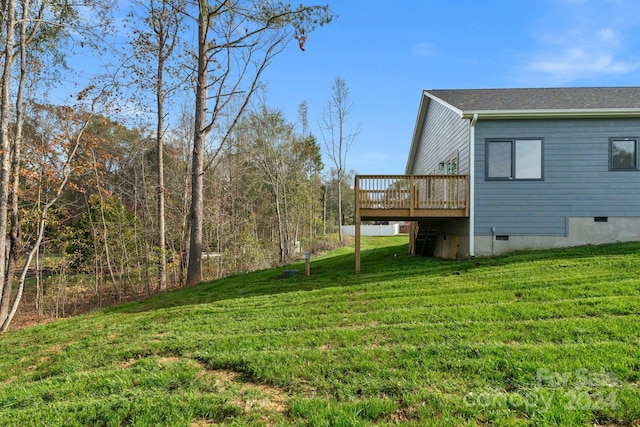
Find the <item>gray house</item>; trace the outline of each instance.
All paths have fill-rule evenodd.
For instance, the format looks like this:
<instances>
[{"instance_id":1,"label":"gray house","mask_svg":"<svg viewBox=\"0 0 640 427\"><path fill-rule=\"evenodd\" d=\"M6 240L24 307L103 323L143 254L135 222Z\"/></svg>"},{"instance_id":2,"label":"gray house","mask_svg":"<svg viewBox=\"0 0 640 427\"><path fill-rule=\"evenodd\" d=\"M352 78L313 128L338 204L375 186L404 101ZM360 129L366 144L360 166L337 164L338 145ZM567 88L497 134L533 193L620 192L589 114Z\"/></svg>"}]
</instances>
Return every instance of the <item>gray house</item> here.
<instances>
[{"instance_id":1,"label":"gray house","mask_svg":"<svg viewBox=\"0 0 640 427\"><path fill-rule=\"evenodd\" d=\"M406 169L406 176L395 176L395 181L380 188L396 190L396 194L385 194L383 198L409 200L410 210L382 213L389 203L381 203L381 191L366 176L357 181L360 212L355 221L384 217L409 219L417 223L411 245L417 253L420 242L435 256L451 258L494 255L521 249L536 249L627 241L640 241L640 175L638 154L640 135L640 87L582 88L429 90L423 92ZM438 203L423 200L436 195Z\"/></svg>"}]
</instances>

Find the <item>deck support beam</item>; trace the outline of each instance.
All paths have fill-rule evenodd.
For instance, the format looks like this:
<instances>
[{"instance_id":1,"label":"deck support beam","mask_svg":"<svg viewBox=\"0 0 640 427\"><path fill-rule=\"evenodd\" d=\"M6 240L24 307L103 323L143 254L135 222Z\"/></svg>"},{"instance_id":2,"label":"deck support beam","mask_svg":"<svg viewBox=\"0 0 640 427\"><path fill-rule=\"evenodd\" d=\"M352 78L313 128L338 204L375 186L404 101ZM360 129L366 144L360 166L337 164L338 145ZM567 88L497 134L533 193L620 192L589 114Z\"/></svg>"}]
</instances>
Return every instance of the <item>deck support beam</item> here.
<instances>
[{"instance_id":1,"label":"deck support beam","mask_svg":"<svg viewBox=\"0 0 640 427\"><path fill-rule=\"evenodd\" d=\"M418 224L417 221L411 221L410 223L409 236L409 254L413 256L414 255L416 255L416 247L415 249L416 241L416 233Z\"/></svg>"},{"instance_id":2,"label":"deck support beam","mask_svg":"<svg viewBox=\"0 0 640 427\"><path fill-rule=\"evenodd\" d=\"M361 262L360 258L361 254L361 223L360 219L356 216L355 227L355 272L360 274L360 268Z\"/></svg>"},{"instance_id":3,"label":"deck support beam","mask_svg":"<svg viewBox=\"0 0 640 427\"><path fill-rule=\"evenodd\" d=\"M444 220L469 217L469 175L357 175L355 179L354 194L355 213L354 217L355 227L355 272L359 273L361 269L361 222L374 220L387 221L396 220L411 221L410 236L410 250L412 254L416 254L416 232L419 220Z\"/></svg>"},{"instance_id":4,"label":"deck support beam","mask_svg":"<svg viewBox=\"0 0 640 427\"><path fill-rule=\"evenodd\" d=\"M361 240L361 227L360 204L359 178L357 175L355 179L354 191L355 213L355 272L358 273L360 272Z\"/></svg>"}]
</instances>

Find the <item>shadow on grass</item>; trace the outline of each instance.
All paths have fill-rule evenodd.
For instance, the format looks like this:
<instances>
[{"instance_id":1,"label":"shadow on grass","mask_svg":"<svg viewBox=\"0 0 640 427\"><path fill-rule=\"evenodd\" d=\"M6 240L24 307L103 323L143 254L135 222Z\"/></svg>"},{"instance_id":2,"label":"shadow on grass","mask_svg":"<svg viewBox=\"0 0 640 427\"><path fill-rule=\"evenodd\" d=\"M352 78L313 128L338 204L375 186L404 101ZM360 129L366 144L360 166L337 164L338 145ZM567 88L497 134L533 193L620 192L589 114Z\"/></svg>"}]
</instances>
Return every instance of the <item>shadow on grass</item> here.
<instances>
[{"instance_id":1,"label":"shadow on grass","mask_svg":"<svg viewBox=\"0 0 640 427\"><path fill-rule=\"evenodd\" d=\"M408 256L407 244L364 249L361 254L362 273L354 274L355 260L353 250L349 248L340 249L338 255L325 255L311 260L311 276L305 276L305 265L303 260L276 268L241 274L209 282L204 282L192 287L176 290L144 300L107 308L105 312L131 313L194 304L201 304L224 300L277 294L289 292L310 291L333 287L346 287L381 281L391 277L395 279L399 277L415 274L417 268L421 274L428 274L431 269L425 267L425 263L434 266L452 264L450 261ZM296 277L284 277L285 270L295 270L299 272ZM410 269L412 262L416 266Z\"/></svg>"},{"instance_id":2,"label":"shadow on grass","mask_svg":"<svg viewBox=\"0 0 640 427\"><path fill-rule=\"evenodd\" d=\"M276 268L236 275L210 282L204 282L193 287L176 290L146 300L119 305L104 310L108 313L133 313L180 306L204 304L223 300L280 294L290 292L311 291L334 287L346 287L380 283L389 280L397 281L406 278L458 275L472 269L485 268L497 268L511 264L563 259L580 259L597 256L634 254L640 252L640 243L628 243L537 251L520 252L498 257L461 260L448 260L408 255L408 245L404 243L363 250L361 254L361 274L354 273L355 261L353 250L348 248L341 249L338 254L331 254L311 260L311 276L305 276L304 260ZM298 270L299 274L294 277L284 278L284 270Z\"/></svg>"}]
</instances>

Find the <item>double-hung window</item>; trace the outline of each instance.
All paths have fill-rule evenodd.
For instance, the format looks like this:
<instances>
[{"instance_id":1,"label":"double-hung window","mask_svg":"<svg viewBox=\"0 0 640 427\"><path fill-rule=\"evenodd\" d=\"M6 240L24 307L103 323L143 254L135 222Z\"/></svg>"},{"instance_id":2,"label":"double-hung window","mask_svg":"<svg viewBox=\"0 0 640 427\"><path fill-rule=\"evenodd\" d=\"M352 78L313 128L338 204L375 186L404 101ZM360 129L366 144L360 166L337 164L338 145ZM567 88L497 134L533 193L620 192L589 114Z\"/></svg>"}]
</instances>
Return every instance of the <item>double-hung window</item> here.
<instances>
[{"instance_id":1,"label":"double-hung window","mask_svg":"<svg viewBox=\"0 0 640 427\"><path fill-rule=\"evenodd\" d=\"M486 180L543 180L543 139L486 139Z\"/></svg>"},{"instance_id":2,"label":"double-hung window","mask_svg":"<svg viewBox=\"0 0 640 427\"><path fill-rule=\"evenodd\" d=\"M638 138L609 138L610 146L609 155L610 153L609 166L610 170L615 171L621 171L638 170Z\"/></svg>"}]
</instances>

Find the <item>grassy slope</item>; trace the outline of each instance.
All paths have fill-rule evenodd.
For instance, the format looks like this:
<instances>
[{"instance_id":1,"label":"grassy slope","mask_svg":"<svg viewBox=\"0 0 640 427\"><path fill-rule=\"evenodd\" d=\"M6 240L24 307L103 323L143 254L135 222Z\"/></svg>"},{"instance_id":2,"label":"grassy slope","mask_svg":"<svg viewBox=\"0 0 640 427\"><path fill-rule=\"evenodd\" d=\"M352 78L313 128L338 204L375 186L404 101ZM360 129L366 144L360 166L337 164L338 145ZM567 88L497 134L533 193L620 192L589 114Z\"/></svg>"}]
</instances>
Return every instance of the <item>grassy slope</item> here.
<instances>
[{"instance_id":1,"label":"grassy slope","mask_svg":"<svg viewBox=\"0 0 640 427\"><path fill-rule=\"evenodd\" d=\"M79 317L6 334L0 338L0 425L212 425L218 423L261 425L457 425L489 423L504 425L630 425L640 420L638 380L640 373L640 243L528 253L497 258L454 262L406 256L406 238L371 238L363 240L363 274L353 275L353 254L349 247L312 261L312 276L282 279L282 268L237 276ZM293 266L303 272L303 263Z\"/></svg>"}]
</instances>

